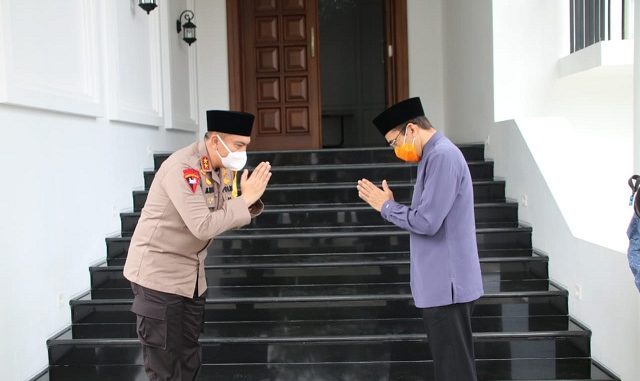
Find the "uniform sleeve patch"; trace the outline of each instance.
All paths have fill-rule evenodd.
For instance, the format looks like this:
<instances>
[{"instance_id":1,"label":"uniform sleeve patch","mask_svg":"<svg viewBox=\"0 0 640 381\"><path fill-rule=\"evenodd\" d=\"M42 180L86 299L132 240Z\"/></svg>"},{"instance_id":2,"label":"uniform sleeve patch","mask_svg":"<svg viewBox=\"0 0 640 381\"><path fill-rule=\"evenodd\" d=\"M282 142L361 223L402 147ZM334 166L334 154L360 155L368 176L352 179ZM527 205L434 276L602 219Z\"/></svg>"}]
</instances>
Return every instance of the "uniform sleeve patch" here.
<instances>
[{"instance_id":1,"label":"uniform sleeve patch","mask_svg":"<svg viewBox=\"0 0 640 381\"><path fill-rule=\"evenodd\" d=\"M195 193L198 187L200 180L200 176L198 171L194 169L190 168L188 168L183 170L183 176L187 184L187 185L192 192L193 193Z\"/></svg>"}]
</instances>

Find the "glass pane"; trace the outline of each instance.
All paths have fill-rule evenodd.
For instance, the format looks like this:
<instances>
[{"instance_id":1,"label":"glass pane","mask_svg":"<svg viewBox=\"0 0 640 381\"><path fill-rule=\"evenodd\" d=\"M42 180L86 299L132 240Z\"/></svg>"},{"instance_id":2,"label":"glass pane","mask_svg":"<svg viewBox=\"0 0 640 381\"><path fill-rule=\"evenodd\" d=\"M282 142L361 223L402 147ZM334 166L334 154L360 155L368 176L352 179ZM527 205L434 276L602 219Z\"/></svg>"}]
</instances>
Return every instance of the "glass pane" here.
<instances>
[{"instance_id":1,"label":"glass pane","mask_svg":"<svg viewBox=\"0 0 640 381\"><path fill-rule=\"evenodd\" d=\"M320 34L322 110L323 133L325 146L355 147L381 145L385 142L375 130L371 120L385 108L385 77L384 4L383 0L319 0Z\"/></svg>"}]
</instances>

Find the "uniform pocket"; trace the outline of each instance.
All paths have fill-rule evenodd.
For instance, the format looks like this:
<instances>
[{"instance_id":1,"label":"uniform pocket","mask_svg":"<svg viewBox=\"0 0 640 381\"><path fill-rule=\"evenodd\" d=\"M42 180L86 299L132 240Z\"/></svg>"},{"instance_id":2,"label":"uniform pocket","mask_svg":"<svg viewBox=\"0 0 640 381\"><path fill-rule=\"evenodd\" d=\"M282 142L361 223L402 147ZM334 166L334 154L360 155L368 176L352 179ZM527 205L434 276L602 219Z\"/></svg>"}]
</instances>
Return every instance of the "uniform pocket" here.
<instances>
[{"instance_id":1,"label":"uniform pocket","mask_svg":"<svg viewBox=\"0 0 640 381\"><path fill-rule=\"evenodd\" d=\"M167 333L166 306L161 304L154 303L137 296L134 300L131 311L137 315L136 324L137 334L142 344L151 347L165 349L167 348Z\"/></svg>"}]
</instances>

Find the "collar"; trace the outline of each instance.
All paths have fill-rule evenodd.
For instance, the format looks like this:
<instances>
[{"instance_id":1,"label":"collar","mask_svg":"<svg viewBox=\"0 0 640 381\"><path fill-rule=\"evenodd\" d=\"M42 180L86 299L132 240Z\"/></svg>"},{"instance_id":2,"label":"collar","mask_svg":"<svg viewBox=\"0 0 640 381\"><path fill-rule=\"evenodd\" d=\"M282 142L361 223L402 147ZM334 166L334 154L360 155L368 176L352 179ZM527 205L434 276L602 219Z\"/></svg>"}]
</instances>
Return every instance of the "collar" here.
<instances>
[{"instance_id":1,"label":"collar","mask_svg":"<svg viewBox=\"0 0 640 381\"><path fill-rule=\"evenodd\" d=\"M204 156L205 156L209 157L209 161L211 162L211 158L209 156L209 154L205 144L204 139L201 139L198 143L197 147L198 153L198 166L200 166L200 159ZM219 184L221 183L221 181L216 170L212 166L212 170L209 172L211 176L211 179Z\"/></svg>"},{"instance_id":2,"label":"collar","mask_svg":"<svg viewBox=\"0 0 640 381\"><path fill-rule=\"evenodd\" d=\"M436 131L434 135L432 135L430 139L428 141L423 148L422 154L422 158L421 159L427 156L428 152L432 150L438 142L438 141L442 139L443 137L442 133L440 131Z\"/></svg>"}]
</instances>

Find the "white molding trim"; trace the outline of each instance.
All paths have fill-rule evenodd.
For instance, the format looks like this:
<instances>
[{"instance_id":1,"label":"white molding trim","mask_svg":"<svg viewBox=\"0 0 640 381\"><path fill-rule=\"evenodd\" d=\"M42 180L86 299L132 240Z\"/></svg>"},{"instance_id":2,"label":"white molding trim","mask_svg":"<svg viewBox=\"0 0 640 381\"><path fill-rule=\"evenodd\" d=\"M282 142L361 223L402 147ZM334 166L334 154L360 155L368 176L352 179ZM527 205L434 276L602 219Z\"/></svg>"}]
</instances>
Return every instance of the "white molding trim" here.
<instances>
[{"instance_id":1,"label":"white molding trim","mask_svg":"<svg viewBox=\"0 0 640 381\"><path fill-rule=\"evenodd\" d=\"M101 90L101 70L99 26L96 8L96 0L81 0L81 19L72 21L77 23L82 42L80 59L82 64L82 83L75 85L56 82L56 78L51 76L45 80L26 76L18 70L20 63L15 61L13 51L15 42L12 35L11 9L10 0L0 0L0 103L9 104L66 113L95 117L100 117L104 115L104 103Z\"/></svg>"},{"instance_id":2,"label":"white molding trim","mask_svg":"<svg viewBox=\"0 0 640 381\"><path fill-rule=\"evenodd\" d=\"M585 72L602 71L608 68L625 68L630 70L633 65L633 40L617 40L613 41L602 41L586 47L560 59L557 64L559 77L564 77Z\"/></svg>"},{"instance_id":3,"label":"white molding trim","mask_svg":"<svg viewBox=\"0 0 640 381\"><path fill-rule=\"evenodd\" d=\"M165 82L164 88L166 116L165 121L165 129L170 130L180 130L192 132L196 132L200 129L198 125L199 113L197 75L197 41L190 46L184 45L187 50L188 70L188 78L189 108L188 113L183 112L179 113L173 106L173 101L174 93L171 73L177 69L171 49L171 43L172 39L178 38L181 44L187 44L182 41L181 34L177 33L175 23L178 18L179 14L174 15L167 11L170 7L164 6L162 17L164 21L164 26L162 36L162 46L166 48L163 52L163 65L164 71L163 75ZM192 10L197 17L194 0L186 0L185 9Z\"/></svg>"},{"instance_id":4,"label":"white molding trim","mask_svg":"<svg viewBox=\"0 0 640 381\"><path fill-rule=\"evenodd\" d=\"M145 104L124 101L123 91L120 86L120 68L122 67L120 54L119 27L116 7L123 3L108 1L105 5L106 21L105 26L106 44L108 53L109 103L109 120L159 127L164 123L162 98L162 71L160 37L160 26L158 12L152 12L148 15L144 14L148 18L149 39L148 44L150 65L148 73L151 86L151 104Z\"/></svg>"}]
</instances>

